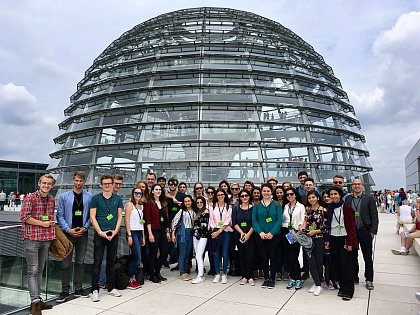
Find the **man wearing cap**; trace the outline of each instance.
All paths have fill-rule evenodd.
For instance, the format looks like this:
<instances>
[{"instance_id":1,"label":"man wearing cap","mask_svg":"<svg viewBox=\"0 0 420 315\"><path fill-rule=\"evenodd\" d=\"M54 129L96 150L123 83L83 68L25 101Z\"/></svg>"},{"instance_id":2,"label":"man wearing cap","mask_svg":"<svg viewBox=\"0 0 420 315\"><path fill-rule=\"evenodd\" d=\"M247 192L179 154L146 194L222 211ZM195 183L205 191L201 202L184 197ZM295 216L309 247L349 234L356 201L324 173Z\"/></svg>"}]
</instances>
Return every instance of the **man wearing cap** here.
<instances>
[{"instance_id":1,"label":"man wearing cap","mask_svg":"<svg viewBox=\"0 0 420 315\"><path fill-rule=\"evenodd\" d=\"M374 289L373 283L374 269L373 271L372 248L372 242L376 234L377 234L379 221L376 203L372 196L364 194L363 191L364 185L360 179L357 178L353 180L352 186L353 194L348 196L344 201L353 208L355 217L356 231L357 239L360 245L365 263L365 275L366 287L369 291ZM355 284L359 282L358 250L353 250L353 266L354 278Z\"/></svg>"},{"instance_id":2,"label":"man wearing cap","mask_svg":"<svg viewBox=\"0 0 420 315\"><path fill-rule=\"evenodd\" d=\"M272 176L271 175L267 181L267 184L270 184L272 186L273 190L277 187L278 181L276 178L277 177Z\"/></svg>"}]
</instances>

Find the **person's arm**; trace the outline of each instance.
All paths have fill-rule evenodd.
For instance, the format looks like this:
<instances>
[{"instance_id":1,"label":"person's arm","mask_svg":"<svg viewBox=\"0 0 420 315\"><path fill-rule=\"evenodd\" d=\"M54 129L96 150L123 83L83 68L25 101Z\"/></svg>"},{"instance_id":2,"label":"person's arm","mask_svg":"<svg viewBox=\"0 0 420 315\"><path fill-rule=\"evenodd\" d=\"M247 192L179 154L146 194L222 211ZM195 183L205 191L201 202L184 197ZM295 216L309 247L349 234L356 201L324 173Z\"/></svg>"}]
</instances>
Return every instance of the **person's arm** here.
<instances>
[{"instance_id":1,"label":"person's arm","mask_svg":"<svg viewBox=\"0 0 420 315\"><path fill-rule=\"evenodd\" d=\"M59 201L57 207L57 211L56 216L57 222L59 226L63 231L68 233L72 235L73 235L71 230L70 232L68 231L72 229L71 228L65 219L65 201L64 194L61 194L59 198Z\"/></svg>"},{"instance_id":2,"label":"person's arm","mask_svg":"<svg viewBox=\"0 0 420 315\"><path fill-rule=\"evenodd\" d=\"M379 222L377 206L375 201L372 197L370 198L369 199L369 211L371 218L371 228L370 230L372 238L377 234Z\"/></svg>"},{"instance_id":3,"label":"person's arm","mask_svg":"<svg viewBox=\"0 0 420 315\"><path fill-rule=\"evenodd\" d=\"M265 238L265 234L262 230L258 222L258 218L257 207L254 203L252 210L252 224L254 229L257 234L263 239Z\"/></svg>"},{"instance_id":4,"label":"person's arm","mask_svg":"<svg viewBox=\"0 0 420 315\"><path fill-rule=\"evenodd\" d=\"M102 237L107 238L106 233L108 231L102 231L100 228L99 223L98 223L96 218L97 208L91 208L90 211L90 218L92 225L97 233L98 233L98 235Z\"/></svg>"},{"instance_id":5,"label":"person's arm","mask_svg":"<svg viewBox=\"0 0 420 315\"><path fill-rule=\"evenodd\" d=\"M50 226L51 222L49 221L43 221L36 219L32 216L32 210L34 205L31 197L27 197L29 198L25 198L24 203L22 206L20 214L20 218L22 222L26 224L40 226L46 228Z\"/></svg>"},{"instance_id":6,"label":"person's arm","mask_svg":"<svg viewBox=\"0 0 420 315\"><path fill-rule=\"evenodd\" d=\"M87 205L84 205L84 208L87 210L85 211L89 211L90 207L90 203L92 198L92 194L89 192L83 192L87 194L87 198L86 199ZM84 226L85 230L87 231L92 225L90 220L90 216L88 213L88 218L85 223Z\"/></svg>"},{"instance_id":7,"label":"person's arm","mask_svg":"<svg viewBox=\"0 0 420 315\"><path fill-rule=\"evenodd\" d=\"M124 208L120 207L118 209L118 217L116 226L112 236L113 237L119 233L117 232L119 232L122 221L122 215L123 209Z\"/></svg>"},{"instance_id":8,"label":"person's arm","mask_svg":"<svg viewBox=\"0 0 420 315\"><path fill-rule=\"evenodd\" d=\"M282 225L283 214L283 210L281 205L282 204L278 203L276 208L274 202L272 202L272 206L273 206L276 213L276 217L277 219L273 227L270 232L270 234L274 236L274 235L279 233Z\"/></svg>"},{"instance_id":9,"label":"person's arm","mask_svg":"<svg viewBox=\"0 0 420 315\"><path fill-rule=\"evenodd\" d=\"M131 202L128 202L125 207L125 224L127 236L127 242L130 247L132 244L132 240L131 229L130 225L131 215L132 209L133 207Z\"/></svg>"}]
</instances>

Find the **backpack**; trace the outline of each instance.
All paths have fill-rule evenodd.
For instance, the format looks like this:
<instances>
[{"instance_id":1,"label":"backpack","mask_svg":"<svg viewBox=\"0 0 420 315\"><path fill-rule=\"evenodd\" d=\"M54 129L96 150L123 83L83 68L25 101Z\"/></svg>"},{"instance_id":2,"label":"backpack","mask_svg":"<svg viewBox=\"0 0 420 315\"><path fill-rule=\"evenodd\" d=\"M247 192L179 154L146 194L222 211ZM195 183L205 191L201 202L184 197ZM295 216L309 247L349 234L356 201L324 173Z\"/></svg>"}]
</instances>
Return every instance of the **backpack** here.
<instances>
[{"instance_id":1,"label":"backpack","mask_svg":"<svg viewBox=\"0 0 420 315\"><path fill-rule=\"evenodd\" d=\"M117 257L116 260L114 267L115 288L119 290L123 290L127 288L129 280L129 277L127 273L128 265L128 261L127 256L120 256L122 257Z\"/></svg>"}]
</instances>

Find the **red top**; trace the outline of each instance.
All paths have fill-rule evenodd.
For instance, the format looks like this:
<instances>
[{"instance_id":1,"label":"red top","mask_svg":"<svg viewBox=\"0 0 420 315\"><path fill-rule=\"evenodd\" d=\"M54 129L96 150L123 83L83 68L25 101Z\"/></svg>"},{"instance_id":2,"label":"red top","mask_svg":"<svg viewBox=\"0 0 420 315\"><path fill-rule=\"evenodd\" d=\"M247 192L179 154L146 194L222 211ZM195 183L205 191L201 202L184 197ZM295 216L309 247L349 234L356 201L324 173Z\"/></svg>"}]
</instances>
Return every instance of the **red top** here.
<instances>
[{"instance_id":1,"label":"red top","mask_svg":"<svg viewBox=\"0 0 420 315\"><path fill-rule=\"evenodd\" d=\"M155 230L159 230L160 229L160 225L161 219L159 213L159 209L155 203L151 201L149 201L145 204L144 209L144 213L145 221L146 225L151 224L151 228ZM164 208L163 206L164 214L164 222L165 228L170 228L170 221L168 215L168 209L166 205Z\"/></svg>"},{"instance_id":2,"label":"red top","mask_svg":"<svg viewBox=\"0 0 420 315\"><path fill-rule=\"evenodd\" d=\"M29 194L24 200L20 214L20 218L22 222L22 240L26 239L25 238L38 241L48 241L56 239L54 216L55 204L54 198L50 195L46 197L42 197L40 192L36 190L36 192ZM26 224L26 221L31 217L38 220L43 221L44 216L48 216L48 221L51 221L50 227L46 228L36 225Z\"/></svg>"}]
</instances>

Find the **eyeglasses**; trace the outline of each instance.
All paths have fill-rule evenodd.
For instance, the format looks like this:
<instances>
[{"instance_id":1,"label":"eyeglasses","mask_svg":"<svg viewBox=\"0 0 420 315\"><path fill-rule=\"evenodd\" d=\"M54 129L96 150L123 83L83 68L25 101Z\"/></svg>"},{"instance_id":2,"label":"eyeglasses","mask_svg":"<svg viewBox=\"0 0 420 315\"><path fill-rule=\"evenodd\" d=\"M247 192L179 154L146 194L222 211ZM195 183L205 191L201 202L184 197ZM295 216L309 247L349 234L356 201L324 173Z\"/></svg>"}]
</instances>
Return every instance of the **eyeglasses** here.
<instances>
[{"instance_id":1,"label":"eyeglasses","mask_svg":"<svg viewBox=\"0 0 420 315\"><path fill-rule=\"evenodd\" d=\"M209 195L210 194L214 194L214 192L212 191L208 191L207 194Z\"/></svg>"},{"instance_id":2,"label":"eyeglasses","mask_svg":"<svg viewBox=\"0 0 420 315\"><path fill-rule=\"evenodd\" d=\"M138 195L142 196L143 194L143 192L134 192L134 195L138 196Z\"/></svg>"},{"instance_id":3,"label":"eyeglasses","mask_svg":"<svg viewBox=\"0 0 420 315\"><path fill-rule=\"evenodd\" d=\"M244 198L249 197L246 193L245 195L241 195L240 198Z\"/></svg>"},{"instance_id":4,"label":"eyeglasses","mask_svg":"<svg viewBox=\"0 0 420 315\"><path fill-rule=\"evenodd\" d=\"M240 190L240 188L232 188L232 190Z\"/></svg>"},{"instance_id":5,"label":"eyeglasses","mask_svg":"<svg viewBox=\"0 0 420 315\"><path fill-rule=\"evenodd\" d=\"M121 183L114 182L114 185L117 186L121 186L123 184Z\"/></svg>"},{"instance_id":6,"label":"eyeglasses","mask_svg":"<svg viewBox=\"0 0 420 315\"><path fill-rule=\"evenodd\" d=\"M285 195L290 196L295 196L295 193L288 193Z\"/></svg>"},{"instance_id":7,"label":"eyeglasses","mask_svg":"<svg viewBox=\"0 0 420 315\"><path fill-rule=\"evenodd\" d=\"M176 184L174 183L170 183L167 185L172 186L176 186Z\"/></svg>"},{"instance_id":8,"label":"eyeglasses","mask_svg":"<svg viewBox=\"0 0 420 315\"><path fill-rule=\"evenodd\" d=\"M334 184L343 184L343 182L341 181L334 181Z\"/></svg>"},{"instance_id":9,"label":"eyeglasses","mask_svg":"<svg viewBox=\"0 0 420 315\"><path fill-rule=\"evenodd\" d=\"M197 201L196 204L203 204L203 202L201 201Z\"/></svg>"},{"instance_id":10,"label":"eyeglasses","mask_svg":"<svg viewBox=\"0 0 420 315\"><path fill-rule=\"evenodd\" d=\"M204 188L202 187L196 187L195 190L202 190Z\"/></svg>"},{"instance_id":11,"label":"eyeglasses","mask_svg":"<svg viewBox=\"0 0 420 315\"><path fill-rule=\"evenodd\" d=\"M226 195L222 194L217 194L217 197L221 197L220 196L224 197Z\"/></svg>"}]
</instances>

